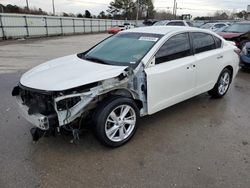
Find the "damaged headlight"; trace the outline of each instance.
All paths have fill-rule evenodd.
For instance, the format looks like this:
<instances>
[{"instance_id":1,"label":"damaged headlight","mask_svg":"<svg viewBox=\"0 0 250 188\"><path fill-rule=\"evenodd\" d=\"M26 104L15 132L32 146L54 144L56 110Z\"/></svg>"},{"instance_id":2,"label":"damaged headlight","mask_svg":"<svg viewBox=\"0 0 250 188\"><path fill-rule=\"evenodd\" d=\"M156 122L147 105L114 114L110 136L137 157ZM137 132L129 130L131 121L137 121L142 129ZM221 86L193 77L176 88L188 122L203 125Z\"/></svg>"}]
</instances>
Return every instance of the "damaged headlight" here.
<instances>
[{"instance_id":1,"label":"damaged headlight","mask_svg":"<svg viewBox=\"0 0 250 188\"><path fill-rule=\"evenodd\" d=\"M79 96L75 97L74 97L63 99L57 102L57 110L59 111L63 111L71 108L77 104L77 103L81 101L81 97Z\"/></svg>"}]
</instances>

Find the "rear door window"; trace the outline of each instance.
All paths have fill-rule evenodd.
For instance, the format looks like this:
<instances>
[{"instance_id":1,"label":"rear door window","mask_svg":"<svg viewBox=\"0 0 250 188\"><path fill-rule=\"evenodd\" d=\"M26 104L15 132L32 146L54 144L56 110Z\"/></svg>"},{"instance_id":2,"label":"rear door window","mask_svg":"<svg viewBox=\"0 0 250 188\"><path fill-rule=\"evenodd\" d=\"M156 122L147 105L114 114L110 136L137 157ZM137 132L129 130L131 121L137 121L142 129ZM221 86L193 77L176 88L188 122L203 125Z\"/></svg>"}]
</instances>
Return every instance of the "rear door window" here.
<instances>
[{"instance_id":1,"label":"rear door window","mask_svg":"<svg viewBox=\"0 0 250 188\"><path fill-rule=\"evenodd\" d=\"M222 44L222 40L215 36L214 35L214 39L216 44L216 48L221 48Z\"/></svg>"},{"instance_id":2,"label":"rear door window","mask_svg":"<svg viewBox=\"0 0 250 188\"><path fill-rule=\"evenodd\" d=\"M206 33L198 32L193 32L195 33L191 33L191 37L192 36L194 50L196 54L208 51L215 49L216 49L216 46L215 41L212 35Z\"/></svg>"}]
</instances>

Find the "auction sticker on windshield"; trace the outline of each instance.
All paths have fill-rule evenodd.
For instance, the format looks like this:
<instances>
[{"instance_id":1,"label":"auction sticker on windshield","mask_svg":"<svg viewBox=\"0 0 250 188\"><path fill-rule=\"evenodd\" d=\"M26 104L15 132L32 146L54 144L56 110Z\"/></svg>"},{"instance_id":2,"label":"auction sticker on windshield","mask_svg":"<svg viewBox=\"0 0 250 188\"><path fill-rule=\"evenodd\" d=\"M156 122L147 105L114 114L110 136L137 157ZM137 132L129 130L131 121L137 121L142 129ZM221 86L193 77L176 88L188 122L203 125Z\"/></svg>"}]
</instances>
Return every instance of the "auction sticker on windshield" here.
<instances>
[{"instance_id":1,"label":"auction sticker on windshield","mask_svg":"<svg viewBox=\"0 0 250 188\"><path fill-rule=\"evenodd\" d=\"M140 37L139 40L148 41L156 42L158 39L159 38L153 37Z\"/></svg>"}]
</instances>

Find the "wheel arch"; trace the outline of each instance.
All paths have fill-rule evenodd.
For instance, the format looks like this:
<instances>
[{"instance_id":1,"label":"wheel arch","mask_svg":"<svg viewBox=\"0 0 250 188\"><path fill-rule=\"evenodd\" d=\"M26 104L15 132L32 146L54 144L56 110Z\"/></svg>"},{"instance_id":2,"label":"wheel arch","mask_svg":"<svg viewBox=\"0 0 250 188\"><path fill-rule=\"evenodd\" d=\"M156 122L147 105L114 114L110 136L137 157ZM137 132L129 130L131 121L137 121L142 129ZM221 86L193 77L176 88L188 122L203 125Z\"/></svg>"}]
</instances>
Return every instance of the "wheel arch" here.
<instances>
[{"instance_id":1,"label":"wheel arch","mask_svg":"<svg viewBox=\"0 0 250 188\"><path fill-rule=\"evenodd\" d=\"M227 65L223 70L226 68L227 69L231 72L231 79L230 81L231 83L234 75L234 71L232 66L231 65Z\"/></svg>"},{"instance_id":2,"label":"wheel arch","mask_svg":"<svg viewBox=\"0 0 250 188\"><path fill-rule=\"evenodd\" d=\"M133 99L135 102L139 110L143 108L143 102L135 96L137 96L137 94L130 90L126 88L118 88L113 90L112 90L108 92L104 95L103 94L103 99L101 100L108 98L114 97L115 96L119 96Z\"/></svg>"}]
</instances>

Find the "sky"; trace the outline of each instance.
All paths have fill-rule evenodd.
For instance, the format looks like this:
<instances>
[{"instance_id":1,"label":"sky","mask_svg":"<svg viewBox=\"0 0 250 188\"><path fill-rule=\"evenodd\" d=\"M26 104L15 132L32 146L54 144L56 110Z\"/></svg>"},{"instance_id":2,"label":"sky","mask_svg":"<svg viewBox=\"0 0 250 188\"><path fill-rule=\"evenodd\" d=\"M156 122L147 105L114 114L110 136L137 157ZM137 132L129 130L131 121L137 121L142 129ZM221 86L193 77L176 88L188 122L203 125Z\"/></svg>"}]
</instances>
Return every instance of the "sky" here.
<instances>
[{"instance_id":1,"label":"sky","mask_svg":"<svg viewBox=\"0 0 250 188\"><path fill-rule=\"evenodd\" d=\"M177 14L190 14L194 17L199 16L208 16L213 14L217 10L226 10L233 11L246 10L248 4L250 6L250 0L177 0L177 6L180 8L177 10ZM60 14L60 13L64 12L71 13L83 13L87 8L92 14L98 15L100 11L104 10L104 11L108 9L108 6L111 0L54 0L55 4L56 13ZM33 7L40 8L48 12L52 12L52 0L28 0L29 4L29 7ZM174 0L153 0L154 4L156 10L168 10L172 11L173 4ZM14 4L20 6L26 6L26 0L0 0L0 4Z\"/></svg>"}]
</instances>

